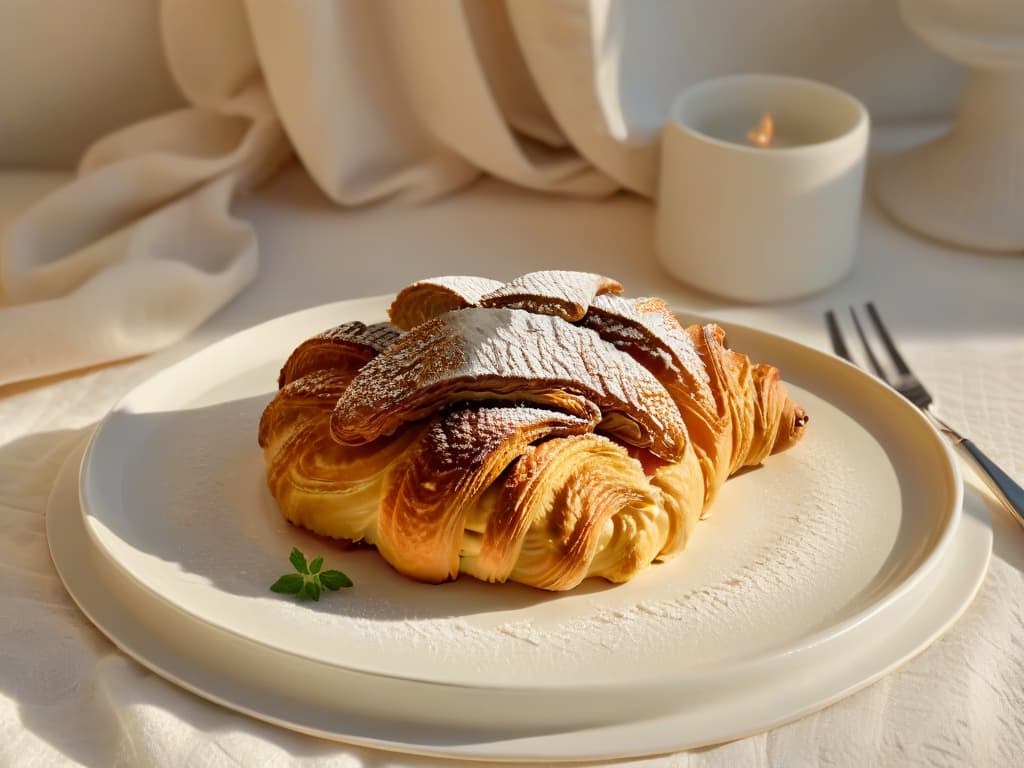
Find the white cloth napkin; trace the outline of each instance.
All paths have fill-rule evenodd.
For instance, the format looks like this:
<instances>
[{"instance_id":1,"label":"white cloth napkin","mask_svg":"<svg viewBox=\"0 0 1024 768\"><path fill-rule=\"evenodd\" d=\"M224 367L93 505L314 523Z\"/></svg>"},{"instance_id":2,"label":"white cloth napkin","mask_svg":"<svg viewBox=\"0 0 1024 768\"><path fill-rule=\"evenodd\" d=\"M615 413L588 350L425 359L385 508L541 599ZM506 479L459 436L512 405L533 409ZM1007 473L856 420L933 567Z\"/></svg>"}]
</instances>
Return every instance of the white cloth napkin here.
<instances>
[{"instance_id":1,"label":"white cloth napkin","mask_svg":"<svg viewBox=\"0 0 1024 768\"><path fill-rule=\"evenodd\" d=\"M52 194L19 218L8 231L3 269L3 287L16 305L0 309L0 384L74 369L144 353L180 339L238 293L258 269L257 243L250 224L230 216L231 198L274 170L287 155L288 147L264 89L255 86L226 101L218 111L200 108L167 114L108 137L94 145L83 160L79 179Z\"/></svg>"},{"instance_id":2,"label":"white cloth napkin","mask_svg":"<svg viewBox=\"0 0 1024 768\"><path fill-rule=\"evenodd\" d=\"M78 178L34 206L12 224L3 241L0 281L10 306L0 308L0 385L147 353L182 338L241 291L258 269L258 247L251 225L230 215L231 202L280 167L293 148L323 192L340 205L356 205L391 197L420 200L451 192L486 172L533 189L584 196L606 195L623 186L647 194L653 189L654 145L627 146L609 133L597 76L611 50L594 25L591 5L583 0L464 3L451 0L423 3L382 0L372 3L164 0L161 28L168 65L191 107L127 127L97 142L81 161Z\"/></svg>"}]
</instances>

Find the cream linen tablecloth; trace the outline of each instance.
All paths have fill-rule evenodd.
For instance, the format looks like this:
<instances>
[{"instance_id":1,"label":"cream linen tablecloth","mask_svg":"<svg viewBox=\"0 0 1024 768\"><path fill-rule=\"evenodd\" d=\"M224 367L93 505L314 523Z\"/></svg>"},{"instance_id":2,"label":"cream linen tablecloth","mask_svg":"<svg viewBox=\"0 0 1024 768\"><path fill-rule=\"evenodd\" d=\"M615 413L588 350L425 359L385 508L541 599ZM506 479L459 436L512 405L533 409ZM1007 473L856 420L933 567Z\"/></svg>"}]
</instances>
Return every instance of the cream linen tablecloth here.
<instances>
[{"instance_id":1,"label":"cream linen tablecloth","mask_svg":"<svg viewBox=\"0 0 1024 768\"><path fill-rule=\"evenodd\" d=\"M404 757L317 741L234 714L180 690L123 656L83 617L65 593L50 561L44 531L44 511L51 484L64 458L121 395L153 372L227 334L284 313L334 300L388 292L418 277L444 273L486 273L501 278L545 267L593 270L618 276L632 294L652 293L727 320L749 323L825 348L821 311L872 298L882 307L913 365L936 392L942 412L1019 479L1024 476L1024 257L969 254L917 239L891 225L870 201L865 208L859 265L851 276L829 293L800 302L772 307L742 307L698 296L669 281L652 260L652 206L625 195L601 202L558 199L484 181L461 195L420 207L383 206L344 212L327 203L295 168L237 207L237 215L254 223L264 257L260 275L248 290L185 341L153 356L76 375L0 388L0 766L338 765L343 766L440 765L446 761ZM832 707L776 730L711 749L630 762L630 766L715 766L1020 765L1024 752L1024 533L986 495L995 530L995 555L981 593L963 618L942 639L899 670ZM0 174L0 224L66 179L62 176ZM881 150L921 137L915 128L879 132ZM969 494L981 487L968 472Z\"/></svg>"}]
</instances>

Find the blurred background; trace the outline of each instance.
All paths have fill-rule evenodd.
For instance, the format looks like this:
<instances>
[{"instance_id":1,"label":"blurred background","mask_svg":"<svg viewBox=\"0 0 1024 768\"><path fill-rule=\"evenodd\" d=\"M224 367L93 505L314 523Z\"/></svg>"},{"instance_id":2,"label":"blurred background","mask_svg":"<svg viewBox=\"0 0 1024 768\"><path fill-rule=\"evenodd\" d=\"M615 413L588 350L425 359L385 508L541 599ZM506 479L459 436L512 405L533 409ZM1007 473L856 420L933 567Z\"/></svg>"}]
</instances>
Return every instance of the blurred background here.
<instances>
[{"instance_id":1,"label":"blurred background","mask_svg":"<svg viewBox=\"0 0 1024 768\"><path fill-rule=\"evenodd\" d=\"M714 75L745 71L764 71L801 75L830 82L862 98L876 121L936 117L951 114L963 79L958 66L930 51L905 28L894 0L774 0L770 3L745 0L590 0L600 23L594 31L595 46L606 63L600 70L602 105L611 131L620 140L643 142L659 129L672 97L687 85ZM71 168L90 142L118 127L185 104L163 59L157 0L0 0L0 167Z\"/></svg>"}]
</instances>

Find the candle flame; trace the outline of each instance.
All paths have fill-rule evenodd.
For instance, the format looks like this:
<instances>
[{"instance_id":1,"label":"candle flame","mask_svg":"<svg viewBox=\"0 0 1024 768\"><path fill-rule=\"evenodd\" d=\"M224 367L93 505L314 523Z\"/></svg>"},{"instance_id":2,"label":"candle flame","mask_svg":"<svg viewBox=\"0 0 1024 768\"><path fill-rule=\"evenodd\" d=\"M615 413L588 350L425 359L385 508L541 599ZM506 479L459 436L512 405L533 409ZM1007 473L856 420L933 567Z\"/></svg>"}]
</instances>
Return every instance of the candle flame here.
<instances>
[{"instance_id":1,"label":"candle flame","mask_svg":"<svg viewBox=\"0 0 1024 768\"><path fill-rule=\"evenodd\" d=\"M770 112L765 112L757 124L748 131L747 136L748 142L752 145L758 147L768 147L772 145L774 133L774 123L773 118Z\"/></svg>"}]
</instances>

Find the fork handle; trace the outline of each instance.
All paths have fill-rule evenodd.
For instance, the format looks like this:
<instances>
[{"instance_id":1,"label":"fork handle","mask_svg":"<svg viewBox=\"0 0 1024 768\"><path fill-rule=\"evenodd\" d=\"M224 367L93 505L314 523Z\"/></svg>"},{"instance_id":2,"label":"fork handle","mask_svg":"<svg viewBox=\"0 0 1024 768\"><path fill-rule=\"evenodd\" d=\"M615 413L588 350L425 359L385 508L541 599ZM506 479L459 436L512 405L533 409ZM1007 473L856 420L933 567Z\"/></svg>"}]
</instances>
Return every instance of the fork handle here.
<instances>
[{"instance_id":1,"label":"fork handle","mask_svg":"<svg viewBox=\"0 0 1024 768\"><path fill-rule=\"evenodd\" d=\"M974 462L976 467L981 470L981 477L993 492L1013 514L1018 523L1024 526L1024 489L1019 485L997 465L992 461L969 439L963 438L957 443L961 450Z\"/></svg>"}]
</instances>

